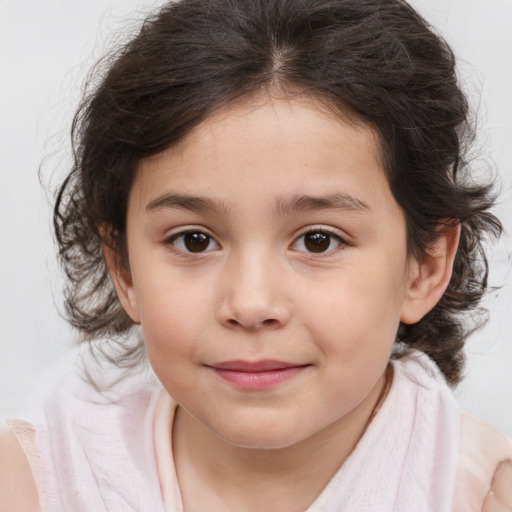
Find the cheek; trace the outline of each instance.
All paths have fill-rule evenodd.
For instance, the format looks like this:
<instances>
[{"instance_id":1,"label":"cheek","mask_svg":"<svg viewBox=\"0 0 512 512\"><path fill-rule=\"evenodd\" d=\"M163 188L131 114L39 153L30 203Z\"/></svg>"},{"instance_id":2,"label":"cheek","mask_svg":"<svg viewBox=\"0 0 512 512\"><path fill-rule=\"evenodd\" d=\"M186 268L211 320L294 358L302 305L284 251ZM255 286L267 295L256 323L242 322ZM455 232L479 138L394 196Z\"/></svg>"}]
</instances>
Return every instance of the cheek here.
<instances>
[{"instance_id":1,"label":"cheek","mask_svg":"<svg viewBox=\"0 0 512 512\"><path fill-rule=\"evenodd\" d=\"M373 261L374 266L361 265L364 270L359 272L355 269L346 269L338 275L338 279L333 279L320 286L313 285L306 295L308 299L300 303L301 310L300 314L305 320L307 327L314 333L317 340L322 340L322 351L341 354L345 357L358 357L381 348L386 354L394 342L399 323L401 307L404 295L403 276L397 267L390 269Z\"/></svg>"},{"instance_id":2,"label":"cheek","mask_svg":"<svg viewBox=\"0 0 512 512\"><path fill-rule=\"evenodd\" d=\"M180 281L175 279L152 281L148 279L142 288L137 292L141 319L141 323L149 359L153 366L164 365L172 365L182 357L193 358L194 354L199 343L200 333L207 329L207 311L206 296L188 286L180 285Z\"/></svg>"},{"instance_id":3,"label":"cheek","mask_svg":"<svg viewBox=\"0 0 512 512\"><path fill-rule=\"evenodd\" d=\"M161 301L152 308L148 307L142 317L142 328L148 360L158 378L164 387L177 401L185 401L195 386L189 366L199 359L200 347L199 334L202 330L198 318L198 307L190 308L185 300L174 300L173 297L166 296L166 301Z\"/></svg>"}]
</instances>

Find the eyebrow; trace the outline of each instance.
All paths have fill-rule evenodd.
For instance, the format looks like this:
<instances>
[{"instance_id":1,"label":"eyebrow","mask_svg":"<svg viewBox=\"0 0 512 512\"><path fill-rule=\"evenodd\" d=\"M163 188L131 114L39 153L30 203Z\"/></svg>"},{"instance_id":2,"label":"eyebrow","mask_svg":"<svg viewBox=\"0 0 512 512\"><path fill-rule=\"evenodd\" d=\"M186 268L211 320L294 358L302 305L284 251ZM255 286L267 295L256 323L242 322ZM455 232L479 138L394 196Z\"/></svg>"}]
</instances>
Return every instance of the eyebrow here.
<instances>
[{"instance_id":1,"label":"eyebrow","mask_svg":"<svg viewBox=\"0 0 512 512\"><path fill-rule=\"evenodd\" d=\"M274 210L279 215L287 215L294 212L301 212L325 210L337 210L345 212L354 212L359 213L371 211L368 205L362 201L348 194L335 193L325 196L319 196L307 195L295 196L288 200L280 199L276 200L274 204ZM169 193L158 197L148 203L145 210L149 212L168 208L189 210L196 213L229 213L229 207L221 201L205 197L180 194Z\"/></svg>"},{"instance_id":2,"label":"eyebrow","mask_svg":"<svg viewBox=\"0 0 512 512\"><path fill-rule=\"evenodd\" d=\"M198 196L192 196L180 194L165 194L149 202L146 208L147 212L168 208L183 209L198 213L205 213L209 212L218 213L227 213L229 210L228 206L223 202L209 198Z\"/></svg>"},{"instance_id":3,"label":"eyebrow","mask_svg":"<svg viewBox=\"0 0 512 512\"><path fill-rule=\"evenodd\" d=\"M364 202L348 194L337 193L324 196L302 195L286 201L280 200L277 201L275 207L277 213L284 215L294 212L301 212L323 210L337 210L345 212L363 213L371 211L370 207Z\"/></svg>"}]
</instances>

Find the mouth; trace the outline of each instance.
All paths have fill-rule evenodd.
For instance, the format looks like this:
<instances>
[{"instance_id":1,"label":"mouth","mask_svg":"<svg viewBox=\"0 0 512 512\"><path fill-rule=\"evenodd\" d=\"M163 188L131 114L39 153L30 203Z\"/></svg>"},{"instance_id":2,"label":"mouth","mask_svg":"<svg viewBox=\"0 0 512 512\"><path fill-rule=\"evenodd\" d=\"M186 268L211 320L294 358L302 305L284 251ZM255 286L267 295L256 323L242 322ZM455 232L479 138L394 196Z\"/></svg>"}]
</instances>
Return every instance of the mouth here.
<instances>
[{"instance_id":1,"label":"mouth","mask_svg":"<svg viewBox=\"0 0 512 512\"><path fill-rule=\"evenodd\" d=\"M295 363L272 360L264 360L254 362L239 360L215 363L207 366L224 380L234 385L239 388L249 390L260 390L276 386L293 378L306 369L310 364L303 365Z\"/></svg>"}]
</instances>

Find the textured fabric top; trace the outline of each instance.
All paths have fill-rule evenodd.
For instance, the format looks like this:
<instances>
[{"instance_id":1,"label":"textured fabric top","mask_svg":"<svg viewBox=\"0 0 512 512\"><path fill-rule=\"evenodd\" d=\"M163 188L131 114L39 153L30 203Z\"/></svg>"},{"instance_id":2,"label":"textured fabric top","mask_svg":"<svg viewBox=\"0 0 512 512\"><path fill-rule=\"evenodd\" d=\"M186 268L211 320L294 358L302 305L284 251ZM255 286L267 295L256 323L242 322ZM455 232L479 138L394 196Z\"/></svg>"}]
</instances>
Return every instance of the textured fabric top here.
<instances>
[{"instance_id":1,"label":"textured fabric top","mask_svg":"<svg viewBox=\"0 0 512 512\"><path fill-rule=\"evenodd\" d=\"M306 512L337 512L341 511L360 512L451 512L459 450L460 428L460 410L438 369L426 356L416 353L402 361L394 362L394 377L392 386L385 402L352 453L321 494ZM162 482L166 512L182 512L183 509L172 458L172 450L169 433L172 428L172 419L175 405L167 394L167 399L161 399L156 422L156 441L158 454L166 454L161 459L159 472Z\"/></svg>"},{"instance_id":2,"label":"textured fabric top","mask_svg":"<svg viewBox=\"0 0 512 512\"><path fill-rule=\"evenodd\" d=\"M24 422L13 420L10 424L27 455L39 491L42 512L76 511L149 512L182 512L183 508L173 459L170 433L176 405L149 371L118 381L121 370L108 366L97 365L91 373L97 383L96 387L79 373L70 374L57 386L45 404L36 426L37 432L34 444L34 429ZM437 368L426 356L416 353L402 361L393 362L394 378L388 397L355 449L324 490L306 512L338 512L342 510L362 512L481 511L498 463L512 457L512 444L492 427L463 413L459 409Z\"/></svg>"},{"instance_id":3,"label":"textured fabric top","mask_svg":"<svg viewBox=\"0 0 512 512\"><path fill-rule=\"evenodd\" d=\"M40 417L36 423L36 441L40 457L45 491L47 512L100 512L104 511L127 512L164 512L163 504L158 475L154 444L154 408L161 389L154 380L143 375L138 375L118 381L121 370L111 367L96 367L88 374L93 378L103 375L93 386L83 372L68 375L55 389L45 404Z\"/></svg>"}]
</instances>

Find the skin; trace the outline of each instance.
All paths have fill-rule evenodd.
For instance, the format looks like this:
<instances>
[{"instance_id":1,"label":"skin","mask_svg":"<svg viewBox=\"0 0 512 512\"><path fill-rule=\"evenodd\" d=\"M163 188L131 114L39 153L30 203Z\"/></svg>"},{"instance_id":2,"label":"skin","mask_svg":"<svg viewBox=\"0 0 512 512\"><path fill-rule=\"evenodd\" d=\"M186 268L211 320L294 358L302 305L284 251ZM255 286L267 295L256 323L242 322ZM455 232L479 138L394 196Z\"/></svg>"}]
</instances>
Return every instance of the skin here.
<instances>
[{"instance_id":1,"label":"skin","mask_svg":"<svg viewBox=\"0 0 512 512\"><path fill-rule=\"evenodd\" d=\"M419 261L408 253L404 214L392 195L383 170L378 139L371 128L335 117L311 98L273 99L253 98L222 109L192 131L179 145L142 162L129 197L127 228L129 268L119 267L112 251L106 248L105 254L120 300L133 321L142 324L148 357L160 381L179 405L172 434L175 463L186 512L201 510L306 510L354 448L365 427L383 387L385 372L400 321L416 322L436 304L447 286L458 239L458 228L442 234L429 255ZM292 378L264 389L246 390L224 380L212 366L230 360L258 361L275 359L300 366ZM187 231L206 234L204 249L191 254L182 234ZM325 251L311 252L311 239L304 236L310 230L327 241Z\"/></svg>"}]
</instances>

